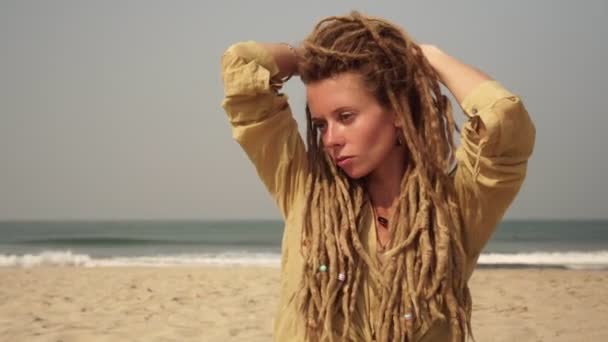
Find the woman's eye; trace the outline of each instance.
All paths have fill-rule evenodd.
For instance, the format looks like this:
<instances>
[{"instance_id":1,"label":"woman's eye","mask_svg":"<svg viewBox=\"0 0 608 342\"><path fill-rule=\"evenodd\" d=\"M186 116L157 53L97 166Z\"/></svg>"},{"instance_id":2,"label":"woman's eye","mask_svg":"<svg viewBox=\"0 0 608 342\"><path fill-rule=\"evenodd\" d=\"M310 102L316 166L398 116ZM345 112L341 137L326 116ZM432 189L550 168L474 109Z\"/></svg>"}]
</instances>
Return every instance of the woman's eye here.
<instances>
[{"instance_id":1,"label":"woman's eye","mask_svg":"<svg viewBox=\"0 0 608 342\"><path fill-rule=\"evenodd\" d=\"M340 120L343 121L347 121L352 118L354 114L350 112L344 112L339 115Z\"/></svg>"},{"instance_id":2,"label":"woman's eye","mask_svg":"<svg viewBox=\"0 0 608 342\"><path fill-rule=\"evenodd\" d=\"M316 130L323 132L325 128L325 124L323 123L313 123L313 128Z\"/></svg>"}]
</instances>

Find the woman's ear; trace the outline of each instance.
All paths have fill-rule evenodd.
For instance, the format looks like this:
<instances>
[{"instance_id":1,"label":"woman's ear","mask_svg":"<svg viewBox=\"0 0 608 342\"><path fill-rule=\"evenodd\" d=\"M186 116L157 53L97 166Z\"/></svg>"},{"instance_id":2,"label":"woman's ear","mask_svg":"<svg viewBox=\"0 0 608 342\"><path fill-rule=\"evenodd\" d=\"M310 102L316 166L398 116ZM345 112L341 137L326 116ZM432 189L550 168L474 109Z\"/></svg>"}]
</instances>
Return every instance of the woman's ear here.
<instances>
[{"instance_id":1,"label":"woman's ear","mask_svg":"<svg viewBox=\"0 0 608 342\"><path fill-rule=\"evenodd\" d=\"M393 123L396 129L397 128L402 128L403 126L403 118L394 111L392 113L393 119Z\"/></svg>"},{"instance_id":2,"label":"woman's ear","mask_svg":"<svg viewBox=\"0 0 608 342\"><path fill-rule=\"evenodd\" d=\"M397 128L401 128L404 127L404 116L399 114L396 110L391 110L391 114L392 112L394 126ZM405 111L404 115L407 116L411 117L411 110L409 104L406 103L405 108L403 108Z\"/></svg>"}]
</instances>

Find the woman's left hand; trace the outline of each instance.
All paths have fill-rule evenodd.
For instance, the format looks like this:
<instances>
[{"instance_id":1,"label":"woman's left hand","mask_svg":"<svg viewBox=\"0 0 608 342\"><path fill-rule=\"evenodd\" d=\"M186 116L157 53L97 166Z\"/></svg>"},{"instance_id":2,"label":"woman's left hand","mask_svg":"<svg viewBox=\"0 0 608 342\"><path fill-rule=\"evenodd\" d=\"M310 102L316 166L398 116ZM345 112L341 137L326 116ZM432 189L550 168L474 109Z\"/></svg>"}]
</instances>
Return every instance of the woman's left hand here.
<instances>
[{"instance_id":1,"label":"woman's left hand","mask_svg":"<svg viewBox=\"0 0 608 342\"><path fill-rule=\"evenodd\" d=\"M430 64L435 70L437 72L436 62L438 58L442 53L443 55L443 51L436 46L435 45L427 44L419 44L419 46L422 52L423 56L427 59Z\"/></svg>"},{"instance_id":2,"label":"woman's left hand","mask_svg":"<svg viewBox=\"0 0 608 342\"><path fill-rule=\"evenodd\" d=\"M470 92L481 83L491 79L490 76L475 68L462 62L446 53L436 46L429 44L419 44L420 49L427 60L436 73L441 83L447 87L460 104Z\"/></svg>"}]
</instances>

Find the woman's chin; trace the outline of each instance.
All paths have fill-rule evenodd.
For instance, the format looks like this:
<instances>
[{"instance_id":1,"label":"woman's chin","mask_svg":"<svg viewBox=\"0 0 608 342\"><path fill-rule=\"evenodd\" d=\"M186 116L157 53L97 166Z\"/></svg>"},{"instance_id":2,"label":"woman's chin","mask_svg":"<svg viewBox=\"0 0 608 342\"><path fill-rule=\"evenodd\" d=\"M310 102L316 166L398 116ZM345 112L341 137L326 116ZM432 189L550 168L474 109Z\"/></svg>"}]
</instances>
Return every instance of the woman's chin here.
<instances>
[{"instance_id":1,"label":"woman's chin","mask_svg":"<svg viewBox=\"0 0 608 342\"><path fill-rule=\"evenodd\" d=\"M353 180L357 180L364 177L367 174L361 171L364 171L354 168L343 168L342 170L349 178Z\"/></svg>"}]
</instances>

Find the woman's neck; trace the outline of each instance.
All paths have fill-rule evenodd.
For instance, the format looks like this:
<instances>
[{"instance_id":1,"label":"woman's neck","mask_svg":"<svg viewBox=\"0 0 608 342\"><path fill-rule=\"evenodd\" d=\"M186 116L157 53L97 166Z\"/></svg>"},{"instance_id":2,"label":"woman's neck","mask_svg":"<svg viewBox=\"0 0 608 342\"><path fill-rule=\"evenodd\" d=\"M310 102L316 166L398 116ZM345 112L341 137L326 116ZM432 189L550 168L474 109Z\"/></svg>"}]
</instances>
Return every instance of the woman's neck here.
<instances>
[{"instance_id":1,"label":"woman's neck","mask_svg":"<svg viewBox=\"0 0 608 342\"><path fill-rule=\"evenodd\" d=\"M366 190L374 207L386 210L390 209L398 197L401 189L401 183L406 167L406 155L402 147L395 147L389 154L383 163L366 177Z\"/></svg>"}]
</instances>

